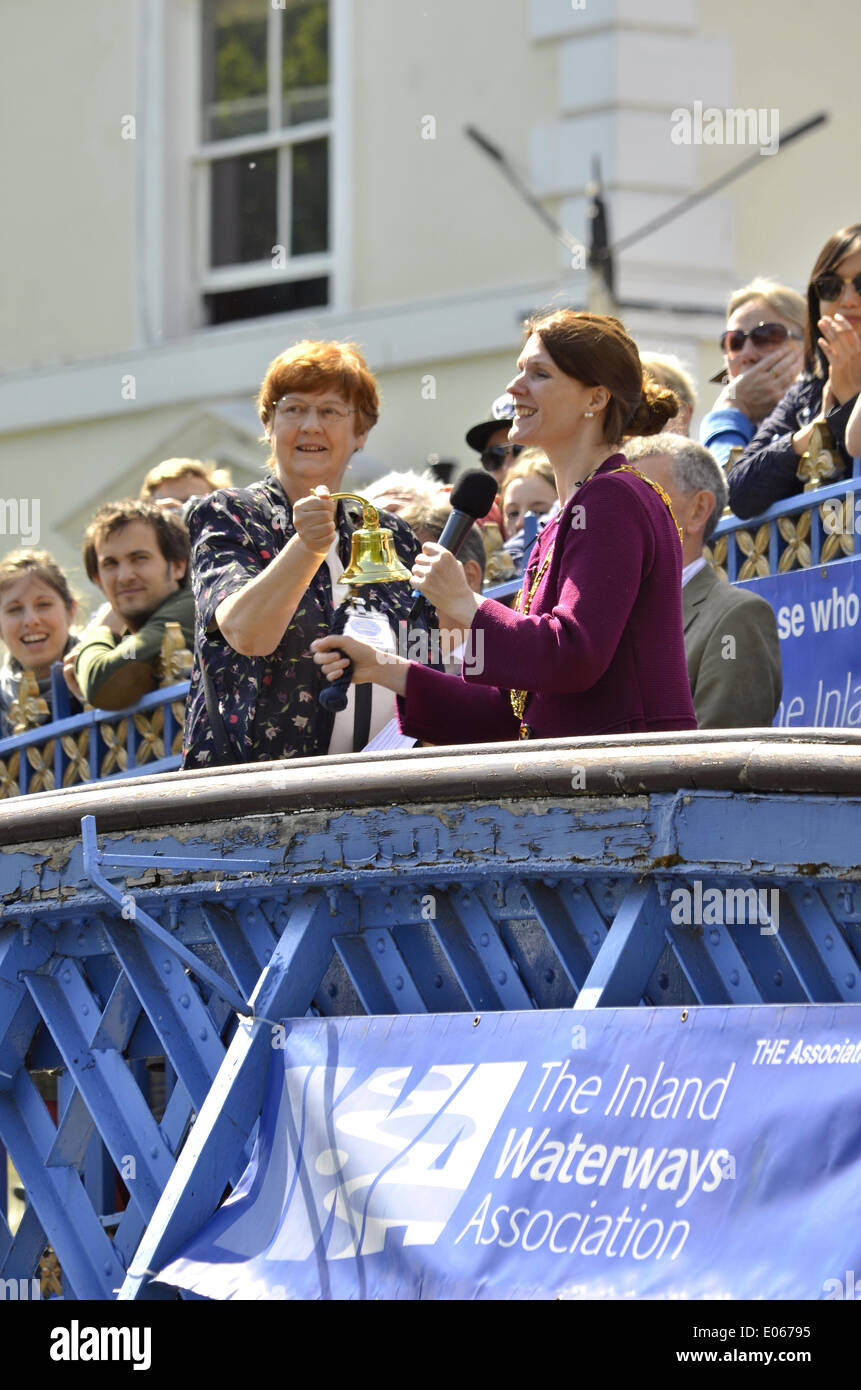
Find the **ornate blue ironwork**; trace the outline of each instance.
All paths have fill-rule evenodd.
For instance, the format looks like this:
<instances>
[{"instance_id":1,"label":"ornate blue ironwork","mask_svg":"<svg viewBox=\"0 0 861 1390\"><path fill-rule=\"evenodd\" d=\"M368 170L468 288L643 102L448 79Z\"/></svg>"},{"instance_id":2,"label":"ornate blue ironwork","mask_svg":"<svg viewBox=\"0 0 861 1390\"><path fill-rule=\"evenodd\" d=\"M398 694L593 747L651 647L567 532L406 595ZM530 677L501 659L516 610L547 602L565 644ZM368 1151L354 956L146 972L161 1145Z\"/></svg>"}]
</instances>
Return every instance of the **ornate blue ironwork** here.
<instances>
[{"instance_id":1,"label":"ornate blue ironwork","mask_svg":"<svg viewBox=\"0 0 861 1390\"><path fill-rule=\"evenodd\" d=\"M28 1196L17 1231L0 1221L0 1277L31 1277L46 1243L58 1254L66 1297L163 1297L148 1275L213 1208L247 1160L278 1020L305 1015L415 1014L541 1008L861 1001L861 897L857 897L861 738L826 733L791 739L777 732L740 740L735 734L652 736L636 739L537 742L526 760L518 745L358 756L339 766L327 759L171 776L8 801L0 807L0 1131ZM695 903L709 894L777 895L763 919L681 923L672 907L680 889ZM99 826L99 864L86 846L91 815ZM59 1077L55 1119L44 1100L50 1076ZM168 1082L157 1104L152 1083L164 1065Z\"/></svg>"}]
</instances>

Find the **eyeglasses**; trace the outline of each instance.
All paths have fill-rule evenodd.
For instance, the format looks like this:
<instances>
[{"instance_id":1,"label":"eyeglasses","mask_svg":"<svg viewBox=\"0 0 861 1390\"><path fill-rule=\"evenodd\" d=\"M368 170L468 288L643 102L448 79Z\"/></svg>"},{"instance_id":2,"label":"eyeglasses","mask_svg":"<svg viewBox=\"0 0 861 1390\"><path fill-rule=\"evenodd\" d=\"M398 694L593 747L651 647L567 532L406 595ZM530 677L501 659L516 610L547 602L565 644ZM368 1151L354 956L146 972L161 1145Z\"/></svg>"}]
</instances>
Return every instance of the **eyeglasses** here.
<instances>
[{"instance_id":1,"label":"eyeglasses","mask_svg":"<svg viewBox=\"0 0 861 1390\"><path fill-rule=\"evenodd\" d=\"M490 471L495 471L503 465L509 456L515 459L524 451L525 445L504 445L490 446L483 451L480 456L482 465Z\"/></svg>"},{"instance_id":2,"label":"eyeglasses","mask_svg":"<svg viewBox=\"0 0 861 1390\"><path fill-rule=\"evenodd\" d=\"M788 339L801 340L802 334L787 329L783 324L771 322L762 322L747 332L740 329L727 330L722 334L719 342L722 350L727 353L736 353L742 350L745 340L749 338L754 346L762 348L779 346Z\"/></svg>"},{"instance_id":3,"label":"eyeglasses","mask_svg":"<svg viewBox=\"0 0 861 1390\"><path fill-rule=\"evenodd\" d=\"M290 422L298 424L306 422L314 410L321 424L329 426L342 421L352 414L357 412L353 409L345 409L331 405L317 406L300 403L281 398L275 405L276 413Z\"/></svg>"},{"instance_id":4,"label":"eyeglasses","mask_svg":"<svg viewBox=\"0 0 861 1390\"><path fill-rule=\"evenodd\" d=\"M851 284L857 295L861 296L861 273L849 279L845 279L835 272L831 272L818 277L812 284L820 300L832 301L839 298L844 287Z\"/></svg>"}]
</instances>

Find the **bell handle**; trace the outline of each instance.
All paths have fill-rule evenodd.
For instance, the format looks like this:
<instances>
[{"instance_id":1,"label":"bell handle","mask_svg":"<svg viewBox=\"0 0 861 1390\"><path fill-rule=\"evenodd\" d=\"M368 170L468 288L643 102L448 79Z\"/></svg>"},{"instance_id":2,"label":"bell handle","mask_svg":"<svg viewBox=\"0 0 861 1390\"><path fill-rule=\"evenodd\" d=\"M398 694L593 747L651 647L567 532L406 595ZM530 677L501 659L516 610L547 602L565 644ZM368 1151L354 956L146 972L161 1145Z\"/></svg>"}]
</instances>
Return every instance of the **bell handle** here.
<instances>
[{"instance_id":1,"label":"bell handle","mask_svg":"<svg viewBox=\"0 0 861 1390\"><path fill-rule=\"evenodd\" d=\"M331 500L340 500L345 499L358 501L362 505L363 511L363 529L379 529L379 512L372 503L360 495L347 492L340 492L334 494L330 494Z\"/></svg>"}]
</instances>

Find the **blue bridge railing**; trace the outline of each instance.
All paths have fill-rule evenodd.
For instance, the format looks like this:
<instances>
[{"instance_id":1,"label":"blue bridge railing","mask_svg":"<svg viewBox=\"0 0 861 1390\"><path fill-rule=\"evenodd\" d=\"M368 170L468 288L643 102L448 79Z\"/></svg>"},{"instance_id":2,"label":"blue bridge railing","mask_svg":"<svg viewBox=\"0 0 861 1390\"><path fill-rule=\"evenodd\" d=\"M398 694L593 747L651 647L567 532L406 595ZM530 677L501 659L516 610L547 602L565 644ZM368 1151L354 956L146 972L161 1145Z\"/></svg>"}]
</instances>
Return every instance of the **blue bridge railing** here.
<instances>
[{"instance_id":1,"label":"blue bridge railing","mask_svg":"<svg viewBox=\"0 0 861 1390\"><path fill-rule=\"evenodd\" d=\"M253 1142L278 1021L291 1018L455 1013L635 1007L646 1029L656 1008L728 1005L861 1004L861 737L850 732L760 730L628 737L537 741L526 759L519 744L429 749L171 774L18 798L0 804L0 1132L25 1195L20 1210L0 1218L0 1278L29 1280L50 1246L67 1299L164 1298L173 1292L151 1278L212 1213L243 1171ZM679 888L691 902L717 893L768 905L764 916L696 926L673 911Z\"/></svg>"},{"instance_id":2,"label":"blue bridge railing","mask_svg":"<svg viewBox=\"0 0 861 1390\"><path fill-rule=\"evenodd\" d=\"M119 712L91 709L80 714L67 715L0 741L0 798L86 784L95 781L115 780L148 772L166 772L180 767L183 726L188 680L148 693L135 706ZM60 667L54 669L55 708L61 707L57 677Z\"/></svg>"}]
</instances>

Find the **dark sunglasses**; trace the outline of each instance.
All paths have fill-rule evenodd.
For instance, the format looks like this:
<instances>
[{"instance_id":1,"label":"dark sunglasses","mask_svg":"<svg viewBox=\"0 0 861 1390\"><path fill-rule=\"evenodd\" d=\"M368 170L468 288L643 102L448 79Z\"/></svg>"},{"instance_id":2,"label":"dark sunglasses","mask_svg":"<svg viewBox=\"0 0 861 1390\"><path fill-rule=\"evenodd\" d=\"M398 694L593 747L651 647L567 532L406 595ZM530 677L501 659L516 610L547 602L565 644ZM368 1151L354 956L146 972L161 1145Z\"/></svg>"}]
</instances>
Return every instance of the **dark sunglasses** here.
<instances>
[{"instance_id":1,"label":"dark sunglasses","mask_svg":"<svg viewBox=\"0 0 861 1390\"><path fill-rule=\"evenodd\" d=\"M482 465L490 471L495 471L505 463L509 455L515 459L521 454L526 446L505 444L505 445L490 446L483 451L480 456Z\"/></svg>"},{"instance_id":2,"label":"dark sunglasses","mask_svg":"<svg viewBox=\"0 0 861 1390\"><path fill-rule=\"evenodd\" d=\"M813 281L813 286L819 298L830 301L838 299L845 285L851 284L857 294L861 297L861 273L850 279L844 279L835 272L824 274Z\"/></svg>"},{"instance_id":3,"label":"dark sunglasses","mask_svg":"<svg viewBox=\"0 0 861 1390\"><path fill-rule=\"evenodd\" d=\"M778 346L790 338L801 340L802 334L787 329L783 324L762 322L748 331L737 329L724 331L719 341L722 350L727 353L738 353L743 347L746 339L750 338L753 345L761 348Z\"/></svg>"}]
</instances>

